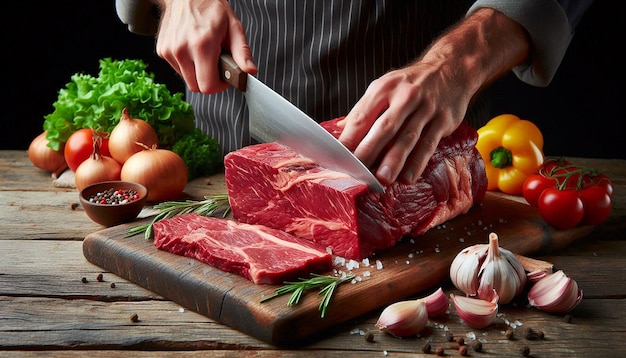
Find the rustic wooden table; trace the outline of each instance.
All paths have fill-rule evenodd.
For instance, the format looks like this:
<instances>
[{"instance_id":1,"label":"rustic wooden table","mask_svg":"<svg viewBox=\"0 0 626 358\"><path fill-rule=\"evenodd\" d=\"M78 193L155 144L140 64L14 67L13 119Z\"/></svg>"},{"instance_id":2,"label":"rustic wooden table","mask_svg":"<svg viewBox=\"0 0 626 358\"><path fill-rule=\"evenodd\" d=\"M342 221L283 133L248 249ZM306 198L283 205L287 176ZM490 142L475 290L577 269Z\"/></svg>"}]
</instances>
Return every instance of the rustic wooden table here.
<instances>
[{"instance_id":1,"label":"rustic wooden table","mask_svg":"<svg viewBox=\"0 0 626 358\"><path fill-rule=\"evenodd\" d=\"M459 356L455 343L447 342L446 331L464 339L469 344L476 340L483 342L483 353L468 351L472 357L520 356L520 348L529 347L531 357L603 357L624 356L626 333L626 212L626 160L592 159L573 159L577 164L593 166L606 172L615 185L614 207L610 219L564 249L536 257L550 262L576 280L585 293L582 303L568 315L546 313L526 306L502 308L497 324L482 330L471 329L460 322L453 309L445 320L430 320L429 327L421 337L398 339L376 332L374 326L380 310L340 325L318 340L295 349L276 347L239 332L165 299L88 262L83 255L82 240L90 233L104 229L91 221L75 204L78 198L75 189L54 187L49 174L32 167L25 151L0 151L0 356L112 356L131 353L135 356L242 356L273 357L278 355L297 357L303 356L348 357L376 356L413 357L423 355L422 346L426 343L444 348L447 356ZM184 193L199 198L220 189L220 185L208 185L204 178L190 182ZM528 327L543 331L546 337L541 340L527 340L522 331ZM375 330L374 342L367 342L363 334ZM504 333L507 328L514 328L514 339L507 339ZM446 292L456 292L449 283L442 283ZM140 318L136 323L130 319L134 313ZM101 273L103 282L97 280Z\"/></svg>"}]
</instances>

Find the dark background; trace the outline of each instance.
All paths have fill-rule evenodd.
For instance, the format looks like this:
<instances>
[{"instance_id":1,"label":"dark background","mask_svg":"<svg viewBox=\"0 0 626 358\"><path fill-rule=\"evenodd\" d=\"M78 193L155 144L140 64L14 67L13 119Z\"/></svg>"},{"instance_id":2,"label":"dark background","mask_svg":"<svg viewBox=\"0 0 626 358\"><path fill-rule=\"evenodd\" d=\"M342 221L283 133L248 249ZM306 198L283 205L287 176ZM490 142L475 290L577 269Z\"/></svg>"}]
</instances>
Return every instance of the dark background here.
<instances>
[{"instance_id":1,"label":"dark background","mask_svg":"<svg viewBox=\"0 0 626 358\"><path fill-rule=\"evenodd\" d=\"M131 34L115 15L114 1L96 1L61 0L40 2L2 1L0 7L4 75L0 102L1 114L0 149L26 149L31 140L42 131L43 117L51 112L58 93L77 71L97 76L98 60L104 57L116 59L139 58L147 63L157 82L165 83L172 93L184 91L183 82L165 62L156 55L154 38ZM523 84L512 75L508 75L494 84L489 90L492 100L492 115L512 113L536 123L543 132L545 143L544 150L547 155L558 155L626 159L626 141L623 128L626 117L622 111L624 100L624 60L618 53L624 50L626 34L623 16L626 12L626 1L596 1L583 18L566 56L552 83L547 88L537 88Z\"/></svg>"}]
</instances>

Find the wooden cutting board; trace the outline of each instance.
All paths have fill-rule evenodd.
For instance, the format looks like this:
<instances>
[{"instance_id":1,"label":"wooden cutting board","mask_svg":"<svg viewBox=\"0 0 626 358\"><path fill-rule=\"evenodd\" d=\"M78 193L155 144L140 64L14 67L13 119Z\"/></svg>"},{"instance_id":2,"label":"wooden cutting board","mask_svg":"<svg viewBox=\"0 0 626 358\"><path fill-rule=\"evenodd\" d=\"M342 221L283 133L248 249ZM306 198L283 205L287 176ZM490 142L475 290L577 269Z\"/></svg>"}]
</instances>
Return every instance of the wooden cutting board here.
<instances>
[{"instance_id":1,"label":"wooden cutting board","mask_svg":"<svg viewBox=\"0 0 626 358\"><path fill-rule=\"evenodd\" d=\"M332 326L401 300L426 296L448 280L450 263L461 249L477 243L487 243L489 232L499 234L501 247L522 255L544 252L564 247L589 232L591 228L583 227L558 232L546 225L535 209L525 204L488 192L483 203L444 225L434 228L421 237L411 240L403 240L393 248L369 258L369 267L362 262L359 267L351 270L360 280L339 286L330 304L325 318L321 318L318 310L319 298L316 291L305 294L299 305L287 307L288 295L260 304L263 298L271 295L278 286L254 284L240 276L224 272L195 260L158 250L141 236L125 238L129 228L138 223L126 224L92 233L85 238L83 245L84 255L88 261L198 313L274 345L287 346L300 344L313 339ZM376 269L376 259L382 263L382 269ZM348 271L345 266L336 266L337 270Z\"/></svg>"}]
</instances>

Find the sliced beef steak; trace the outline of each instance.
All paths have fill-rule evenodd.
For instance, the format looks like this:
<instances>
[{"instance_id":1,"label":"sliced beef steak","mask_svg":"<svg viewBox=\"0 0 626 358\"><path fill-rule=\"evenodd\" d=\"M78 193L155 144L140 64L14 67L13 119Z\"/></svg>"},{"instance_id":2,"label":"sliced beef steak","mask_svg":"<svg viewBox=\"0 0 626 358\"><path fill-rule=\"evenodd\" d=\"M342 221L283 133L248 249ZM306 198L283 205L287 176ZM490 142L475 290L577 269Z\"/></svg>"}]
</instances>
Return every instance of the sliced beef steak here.
<instances>
[{"instance_id":1,"label":"sliced beef steak","mask_svg":"<svg viewBox=\"0 0 626 358\"><path fill-rule=\"evenodd\" d=\"M487 181L482 160L475 146L477 134L475 129L464 123L454 133L441 141L420 180L415 185L407 185L397 182L387 186L384 194L370 191L366 185L345 174L323 168L288 148L276 143L268 143L249 146L230 153L225 158L225 173L230 203L234 218L242 222L273 227L331 248L335 254L352 259L361 259L374 253L393 246L404 236L417 237L431 228L464 213L484 198ZM342 118L321 124L337 138L343 127Z\"/></svg>"},{"instance_id":2,"label":"sliced beef steak","mask_svg":"<svg viewBox=\"0 0 626 358\"><path fill-rule=\"evenodd\" d=\"M295 237L285 232L264 226L241 223L230 220L202 216L195 214L185 214L183 215L157 221L154 225L155 246L159 249L198 260L225 271L238 274L257 284L280 284L288 280L293 280L303 277L308 277L310 272L326 272L332 268L332 256L322 247L307 240Z\"/></svg>"}]
</instances>

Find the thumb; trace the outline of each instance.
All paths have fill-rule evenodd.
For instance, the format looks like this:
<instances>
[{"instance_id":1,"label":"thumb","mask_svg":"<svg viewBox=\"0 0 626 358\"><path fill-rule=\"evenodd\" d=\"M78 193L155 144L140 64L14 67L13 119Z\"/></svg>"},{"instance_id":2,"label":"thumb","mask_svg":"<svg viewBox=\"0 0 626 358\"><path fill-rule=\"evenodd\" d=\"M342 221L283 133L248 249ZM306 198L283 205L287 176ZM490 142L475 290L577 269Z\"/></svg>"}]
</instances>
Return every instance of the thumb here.
<instances>
[{"instance_id":1,"label":"thumb","mask_svg":"<svg viewBox=\"0 0 626 358\"><path fill-rule=\"evenodd\" d=\"M259 71L252 57L251 50L246 39L245 32L241 23L238 21L236 26L232 26L230 33L230 51L234 60L243 71L250 74L255 74Z\"/></svg>"}]
</instances>

